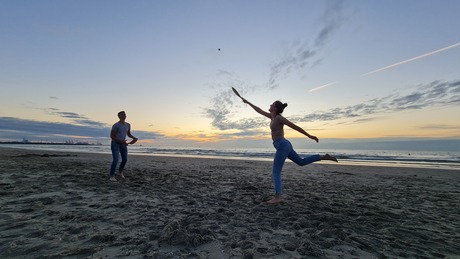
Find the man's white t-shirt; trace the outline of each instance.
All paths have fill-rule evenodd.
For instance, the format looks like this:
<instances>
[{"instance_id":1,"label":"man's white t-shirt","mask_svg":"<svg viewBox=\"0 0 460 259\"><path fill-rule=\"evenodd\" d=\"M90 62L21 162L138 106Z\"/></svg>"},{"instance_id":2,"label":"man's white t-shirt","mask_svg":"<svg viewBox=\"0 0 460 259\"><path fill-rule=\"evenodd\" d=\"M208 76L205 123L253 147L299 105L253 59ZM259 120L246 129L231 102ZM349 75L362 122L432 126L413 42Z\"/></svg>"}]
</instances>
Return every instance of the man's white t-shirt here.
<instances>
[{"instance_id":1,"label":"man's white t-shirt","mask_svg":"<svg viewBox=\"0 0 460 259\"><path fill-rule=\"evenodd\" d=\"M130 124L126 122L124 123L120 122L116 122L112 127L112 131L116 132L115 133L116 138L123 140L127 139L126 138L127 133L130 129Z\"/></svg>"}]
</instances>

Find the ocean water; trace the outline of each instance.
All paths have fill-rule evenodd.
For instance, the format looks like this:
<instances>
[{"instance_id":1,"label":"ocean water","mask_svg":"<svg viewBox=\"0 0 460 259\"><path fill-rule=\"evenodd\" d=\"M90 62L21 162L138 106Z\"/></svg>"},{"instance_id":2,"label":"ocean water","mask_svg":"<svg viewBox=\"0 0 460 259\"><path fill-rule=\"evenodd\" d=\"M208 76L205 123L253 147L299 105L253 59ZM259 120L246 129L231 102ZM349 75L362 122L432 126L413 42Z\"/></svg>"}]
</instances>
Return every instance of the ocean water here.
<instances>
[{"instance_id":1,"label":"ocean water","mask_svg":"<svg viewBox=\"0 0 460 259\"><path fill-rule=\"evenodd\" d=\"M320 154L328 153L335 156L339 161L339 165L355 165L378 166L408 167L425 168L433 168L457 170L460 172L460 152L446 151L411 151L389 150L342 150L338 149L330 150L312 150L296 149L297 153L302 156L319 153ZM272 161L275 151L273 148L269 149L262 149L258 148L248 149L218 149L196 148L162 148L138 145L129 147L129 154L132 155L173 156L178 157L196 157L220 159L236 159L249 160ZM0 146L35 150L103 153L110 154L110 146L104 145L53 145L9 144L3 144Z\"/></svg>"}]
</instances>

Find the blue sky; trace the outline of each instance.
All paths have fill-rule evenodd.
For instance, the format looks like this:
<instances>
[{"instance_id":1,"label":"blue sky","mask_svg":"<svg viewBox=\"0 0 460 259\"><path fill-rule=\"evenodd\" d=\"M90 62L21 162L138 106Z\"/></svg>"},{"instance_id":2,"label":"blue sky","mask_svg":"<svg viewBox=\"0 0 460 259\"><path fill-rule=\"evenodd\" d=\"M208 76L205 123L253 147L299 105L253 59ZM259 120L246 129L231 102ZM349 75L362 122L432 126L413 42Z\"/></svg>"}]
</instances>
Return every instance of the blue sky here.
<instances>
[{"instance_id":1,"label":"blue sky","mask_svg":"<svg viewBox=\"0 0 460 259\"><path fill-rule=\"evenodd\" d=\"M169 146L250 146L262 141L270 144L268 121L239 100L231 91L232 86L238 89L244 97L266 110L275 99L287 102L286 117L320 139L320 143L333 139L460 139L460 41L458 12L460 5L458 0L384 1L209 1L16 1L2 0L0 4L0 81L1 87L0 140L44 140L59 141L70 139L108 143L110 126L117 121L116 112L125 110L135 135L146 145ZM298 132L285 130L289 139L303 138Z\"/></svg>"}]
</instances>

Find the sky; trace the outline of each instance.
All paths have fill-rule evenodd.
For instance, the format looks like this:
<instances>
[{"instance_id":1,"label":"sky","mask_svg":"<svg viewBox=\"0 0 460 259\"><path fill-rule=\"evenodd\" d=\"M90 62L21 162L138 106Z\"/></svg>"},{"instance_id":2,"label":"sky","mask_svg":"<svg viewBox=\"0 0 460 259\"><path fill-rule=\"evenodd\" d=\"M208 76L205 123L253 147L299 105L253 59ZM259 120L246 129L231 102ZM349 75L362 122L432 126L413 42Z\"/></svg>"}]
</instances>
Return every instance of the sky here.
<instances>
[{"instance_id":1,"label":"sky","mask_svg":"<svg viewBox=\"0 0 460 259\"><path fill-rule=\"evenodd\" d=\"M266 111L274 100L289 104L282 115L321 140L317 144L290 128L285 129L287 138L302 142L307 147L335 141L359 140L460 139L460 20L458 16L460 0L389 0L326 1L320 0L158 0L154 1L24 0L0 0L0 120L0 140L59 141L71 140L109 143L110 127L118 121L117 112L125 110L132 134L140 139L139 144L163 147L271 147L269 120L261 116L232 93L233 86L247 99Z\"/></svg>"}]
</instances>

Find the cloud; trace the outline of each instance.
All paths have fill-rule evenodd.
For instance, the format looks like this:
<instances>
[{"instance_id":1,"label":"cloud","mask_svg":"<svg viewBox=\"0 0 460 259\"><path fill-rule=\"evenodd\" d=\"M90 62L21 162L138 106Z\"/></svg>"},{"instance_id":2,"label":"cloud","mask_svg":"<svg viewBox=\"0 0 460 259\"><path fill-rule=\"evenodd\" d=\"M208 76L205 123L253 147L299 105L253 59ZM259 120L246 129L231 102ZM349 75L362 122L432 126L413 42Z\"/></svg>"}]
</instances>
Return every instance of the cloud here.
<instances>
[{"instance_id":1,"label":"cloud","mask_svg":"<svg viewBox=\"0 0 460 259\"><path fill-rule=\"evenodd\" d=\"M262 123L262 119L246 119L238 121L231 121L231 111L235 104L234 101L242 102L239 98L238 99L230 88L226 91L222 91L211 99L211 103L209 107L204 109L204 116L212 119L211 125L215 128L222 130L242 130L256 128L260 127Z\"/></svg>"},{"instance_id":2,"label":"cloud","mask_svg":"<svg viewBox=\"0 0 460 259\"><path fill-rule=\"evenodd\" d=\"M236 129L240 130L244 129L245 125L249 125L258 124L257 120L248 120L244 122L235 122L231 120L232 116L232 111L235 106L242 104L241 99L235 95L235 94L231 89L231 87L235 87L240 93L244 97L248 93L256 91L257 86L250 86L246 84L242 81L229 77L227 83L214 85L219 88L217 92L210 98L209 105L203 109L203 116L211 119L211 125L215 128L221 130L232 130Z\"/></svg>"},{"instance_id":3,"label":"cloud","mask_svg":"<svg viewBox=\"0 0 460 259\"><path fill-rule=\"evenodd\" d=\"M436 107L458 105L460 104L460 80L450 81L451 82L437 81L418 86L414 91L407 93L394 93L383 97L371 99L363 103L342 107L337 107L323 111L316 111L309 114L288 116L293 123L319 121L324 122L338 120L351 119L355 122L361 122L374 120L385 114L410 110L422 109L430 107ZM216 128L222 130L236 130L238 133L229 133L234 135L236 134L244 135L259 134L265 134L268 130L267 123L267 119L262 117L244 119L232 121L229 119L231 114L230 108L233 104L234 97L230 98L231 90L225 93L226 99L217 97L213 100L218 103L209 108L207 114L210 118L214 118L212 125Z\"/></svg>"},{"instance_id":4,"label":"cloud","mask_svg":"<svg viewBox=\"0 0 460 259\"><path fill-rule=\"evenodd\" d=\"M84 139L93 141L97 140L98 141L107 140L108 142L111 127L103 123L98 122L98 123L91 122L91 123L99 126L95 127L89 124L83 125L78 125L67 123L48 122L42 121L28 120L11 117L0 117L0 139L17 140L25 138L32 140L38 140L61 141L65 138L73 138ZM139 131L133 130L132 133L141 140L160 138L163 135L153 132ZM100 125L106 125L106 126L100 128Z\"/></svg>"},{"instance_id":5,"label":"cloud","mask_svg":"<svg viewBox=\"0 0 460 259\"><path fill-rule=\"evenodd\" d=\"M343 21L343 15L342 17L343 7L343 1L331 1L323 14L321 19L323 22L323 26L319 32L314 42L316 48L320 48L324 46L327 42L333 33L339 29L340 25Z\"/></svg>"},{"instance_id":6,"label":"cloud","mask_svg":"<svg viewBox=\"0 0 460 259\"><path fill-rule=\"evenodd\" d=\"M378 98L373 99L361 104L344 107L335 108L327 111L319 111L303 116L296 116L295 119L297 122L312 121L326 121L339 119L356 118L371 116L376 114L380 114L404 111L409 110L423 109L427 107L432 107L456 105L460 104L460 80L450 82L436 81L423 85L418 86L417 90L406 94L393 94Z\"/></svg>"},{"instance_id":7,"label":"cloud","mask_svg":"<svg viewBox=\"0 0 460 259\"><path fill-rule=\"evenodd\" d=\"M62 112L55 108L49 108L47 112L53 115L56 115L63 118L70 119L71 123L74 124L79 125L83 125L101 128L104 128L108 126L106 123L103 123L95 121L89 119L85 116L77 113L71 112Z\"/></svg>"},{"instance_id":8,"label":"cloud","mask_svg":"<svg viewBox=\"0 0 460 259\"><path fill-rule=\"evenodd\" d=\"M320 18L320 28L313 40L313 46L311 47L305 42L297 43L288 49L288 54L273 63L270 68L270 73L267 84L263 86L248 85L241 81L233 79L235 75L231 72L219 70L217 75L227 77L229 81L226 85L218 85L225 90L220 90L211 98L209 107L204 108L204 116L212 120L211 125L220 130L228 130L233 129L244 131L248 128L255 128L265 124L267 120L257 119L234 121L230 120L232 116L231 112L236 103L235 102L240 100L236 98L230 88L235 87L242 94L263 90L272 90L278 87L279 80L293 71L297 71L305 68L312 61L313 65L321 62L313 59L317 57L318 52L326 45L332 36L339 28L343 22L343 6L341 0L328 2L326 9Z\"/></svg>"},{"instance_id":9,"label":"cloud","mask_svg":"<svg viewBox=\"0 0 460 259\"><path fill-rule=\"evenodd\" d=\"M232 129L236 126L230 124L227 118L231 112L231 107L233 107L232 94L230 88L226 91L221 91L216 95L211 98L209 107L204 109L204 115L207 117L212 119L211 125L216 128L220 130Z\"/></svg>"},{"instance_id":10,"label":"cloud","mask_svg":"<svg viewBox=\"0 0 460 259\"><path fill-rule=\"evenodd\" d=\"M420 127L421 129L438 130L449 130L454 129L459 130L460 133L460 127L459 129L458 125L454 125L438 124L428 124Z\"/></svg>"},{"instance_id":11,"label":"cloud","mask_svg":"<svg viewBox=\"0 0 460 259\"><path fill-rule=\"evenodd\" d=\"M343 23L343 1L330 1L323 14L320 19L320 29L313 40L313 46L311 46L306 42L302 42L289 48L286 55L271 65L269 78L267 84L269 89L276 89L279 85L279 80L285 77L291 72L305 69L306 66L311 63L311 67L322 62L317 58L317 54L321 51L330 40L330 39Z\"/></svg>"}]
</instances>

